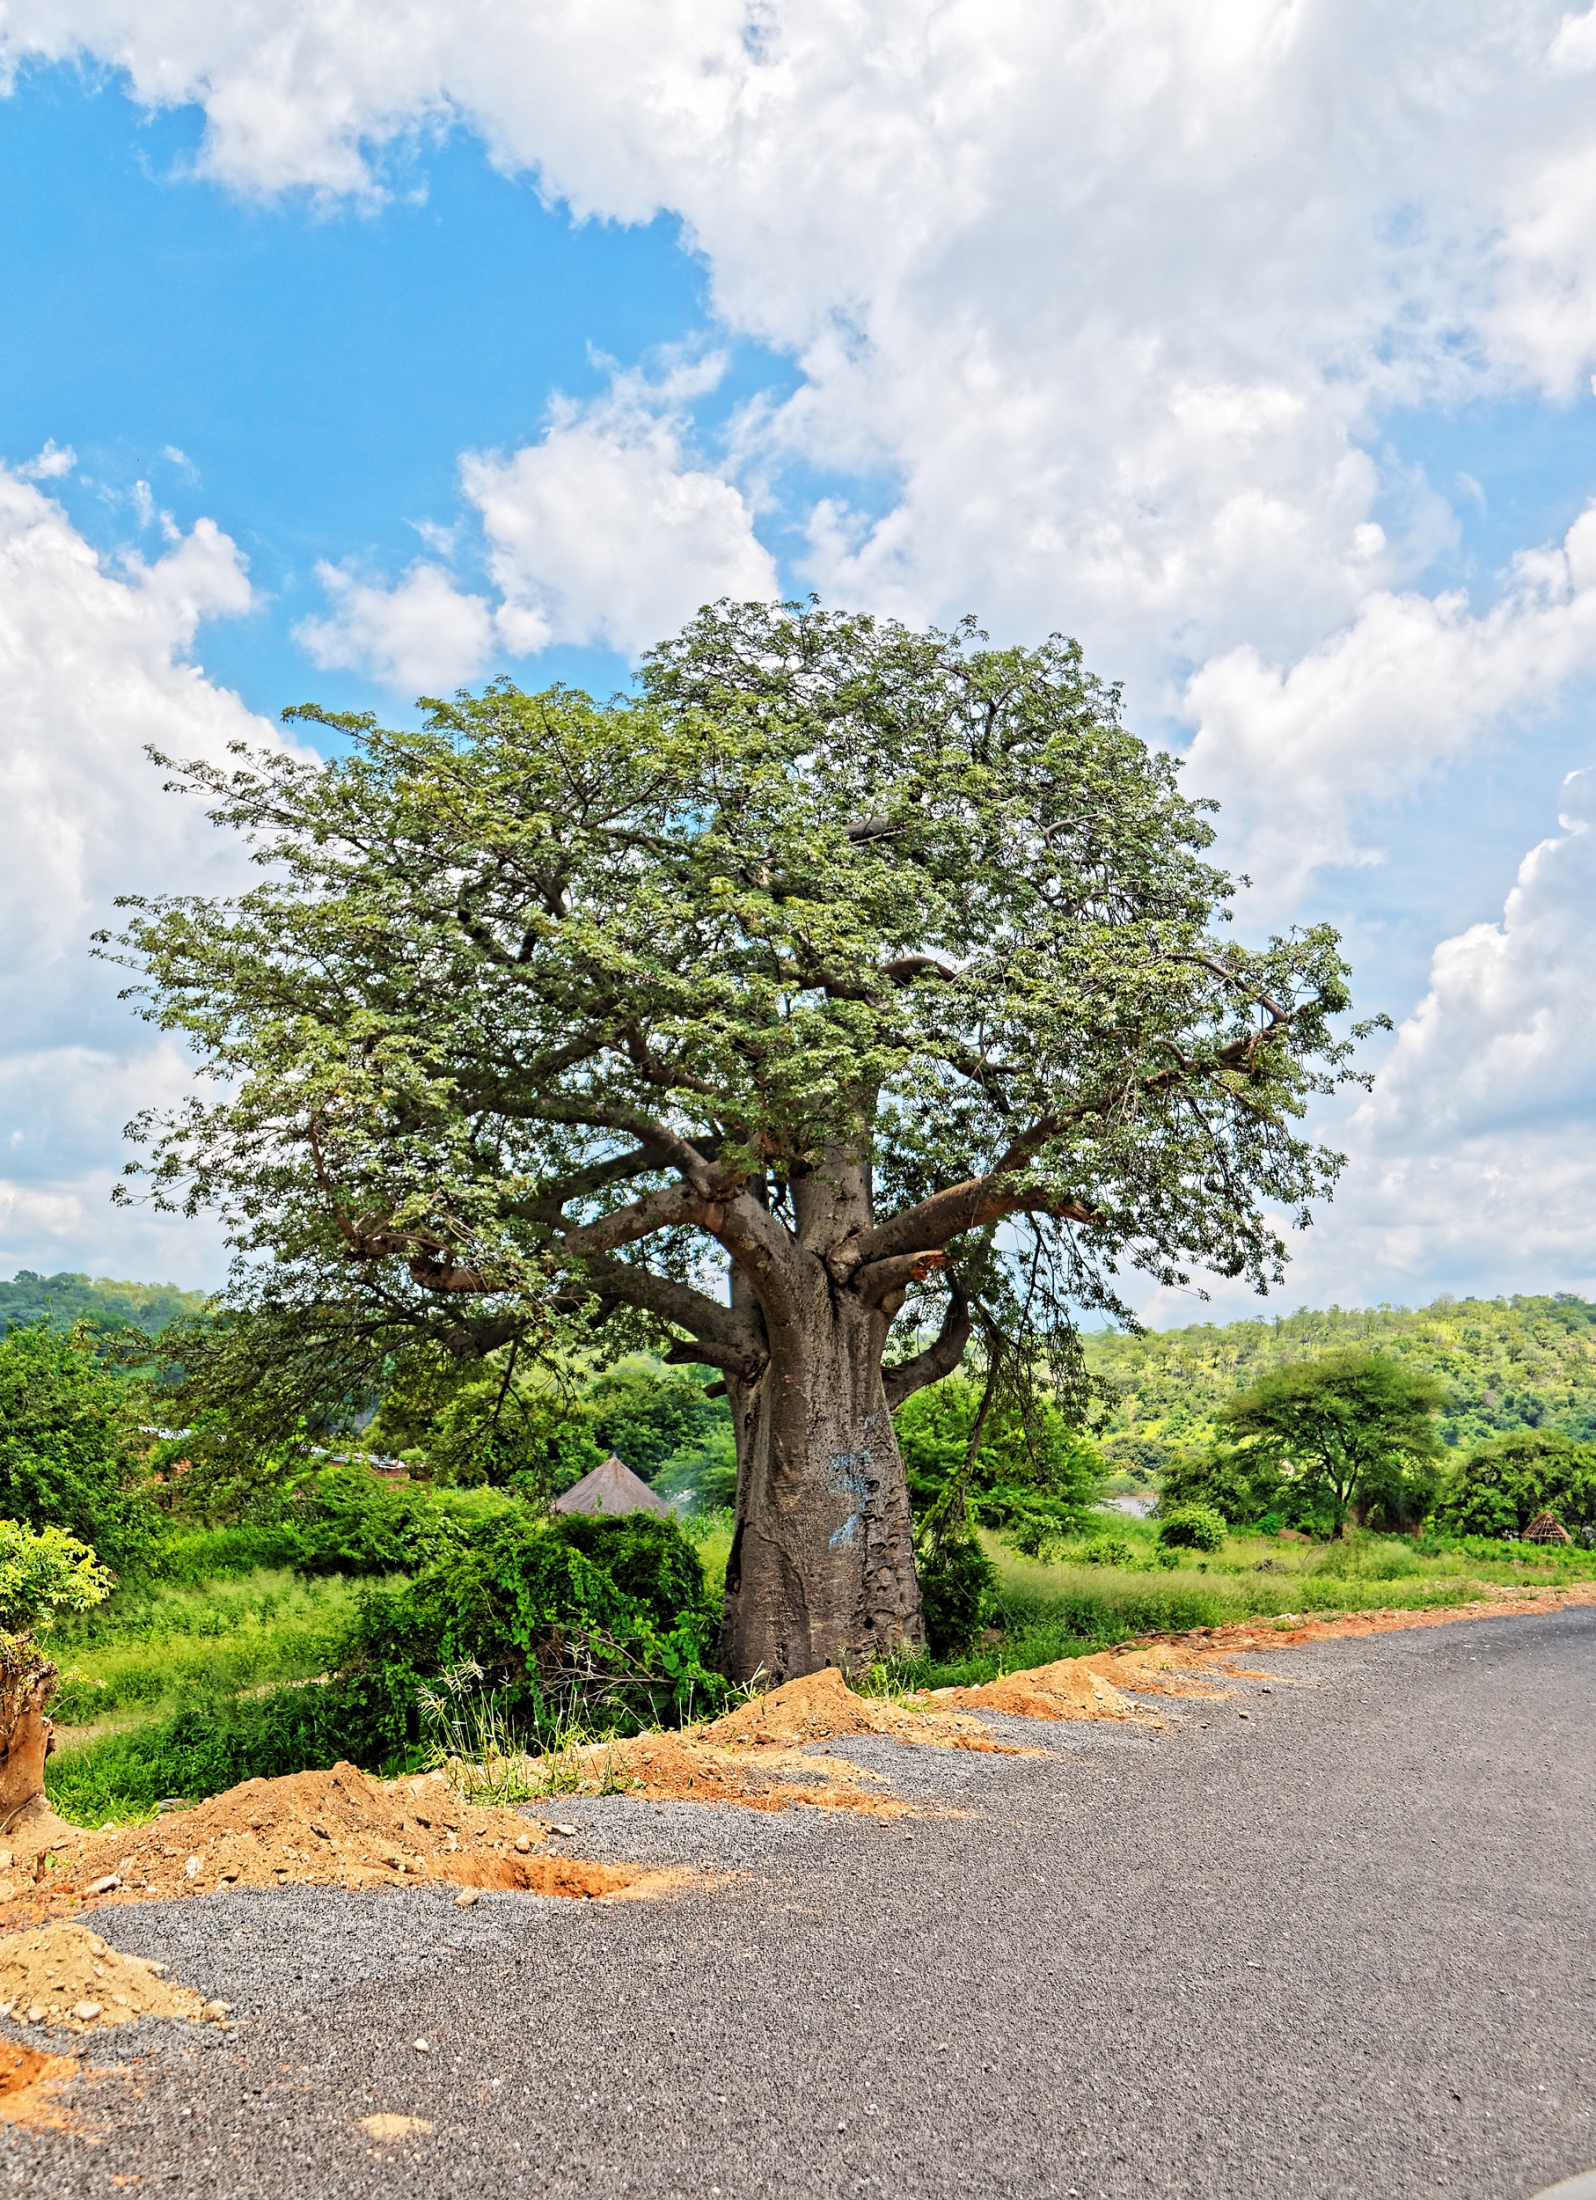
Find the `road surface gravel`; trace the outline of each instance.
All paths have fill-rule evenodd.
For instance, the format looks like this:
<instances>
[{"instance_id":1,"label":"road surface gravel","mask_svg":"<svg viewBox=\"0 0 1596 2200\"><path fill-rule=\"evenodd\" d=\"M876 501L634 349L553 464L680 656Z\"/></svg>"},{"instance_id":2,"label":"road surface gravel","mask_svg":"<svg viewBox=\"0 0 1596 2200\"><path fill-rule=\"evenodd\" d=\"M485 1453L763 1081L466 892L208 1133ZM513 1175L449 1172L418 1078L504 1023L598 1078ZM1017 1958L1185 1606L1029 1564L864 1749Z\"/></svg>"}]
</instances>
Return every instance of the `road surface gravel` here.
<instances>
[{"instance_id":1,"label":"road surface gravel","mask_svg":"<svg viewBox=\"0 0 1596 2200\"><path fill-rule=\"evenodd\" d=\"M567 2195L732 2200L752 2194L1180 2200L1521 2200L1596 2164L1595 1609L1284 1648L1263 1658L1284 1680L1211 1702L1162 1700L1163 1733L994 1722L1047 1754L985 1757L872 1742L833 1746L887 1777L922 1813L903 1820L561 1798L580 1853L695 1866L706 1874L666 1900L584 1903L495 1894L462 1911L448 1890L231 1892L97 1914L105 1937L236 2006L233 2032L150 2023L103 2039L70 2094L77 2134L0 2127L0 2185L44 2195ZM377 2113L420 2120L432 2130L373 2139L361 2121Z\"/></svg>"}]
</instances>

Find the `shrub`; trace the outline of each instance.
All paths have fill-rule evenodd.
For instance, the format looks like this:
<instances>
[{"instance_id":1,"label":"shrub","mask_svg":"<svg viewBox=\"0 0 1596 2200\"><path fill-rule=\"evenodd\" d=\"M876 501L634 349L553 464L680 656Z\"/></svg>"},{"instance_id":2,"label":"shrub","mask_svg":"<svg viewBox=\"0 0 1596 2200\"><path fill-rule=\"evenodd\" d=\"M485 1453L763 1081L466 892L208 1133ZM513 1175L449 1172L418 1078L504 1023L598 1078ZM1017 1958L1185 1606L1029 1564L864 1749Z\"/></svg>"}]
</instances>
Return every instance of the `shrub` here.
<instances>
[{"instance_id":1,"label":"shrub","mask_svg":"<svg viewBox=\"0 0 1596 2200\"><path fill-rule=\"evenodd\" d=\"M997 1583L997 1571L974 1537L949 1540L924 1559L918 1568L928 1647L933 1657L955 1657L968 1648L992 1614Z\"/></svg>"},{"instance_id":2,"label":"shrub","mask_svg":"<svg viewBox=\"0 0 1596 2200\"><path fill-rule=\"evenodd\" d=\"M1224 1544L1226 1530L1225 1521L1218 1512L1198 1504L1183 1504L1161 1512L1159 1527L1160 1544L1166 1548L1217 1552Z\"/></svg>"},{"instance_id":3,"label":"shrub","mask_svg":"<svg viewBox=\"0 0 1596 2200\"><path fill-rule=\"evenodd\" d=\"M509 1500L497 1514L463 1518L441 1507L430 1528L430 1554L409 1584L366 1586L354 1619L327 1649L333 1676L324 1683L287 1683L253 1697L203 1693L162 1721L58 1755L46 1783L60 1810L74 1816L144 1807L171 1793L200 1797L252 1777L328 1767L344 1758L373 1771L416 1763L422 1742L421 1693L452 1668L474 1661L519 1740L535 1749L575 1714L593 1728L623 1731L721 1705L730 1688L705 1662L713 1632L698 1555L673 1518L541 1518Z\"/></svg>"},{"instance_id":4,"label":"shrub","mask_svg":"<svg viewBox=\"0 0 1596 2200\"><path fill-rule=\"evenodd\" d=\"M1131 1544L1123 1539L1105 1537L1092 1540L1085 1546L1080 1555L1084 1563L1091 1565L1121 1566L1131 1564L1135 1555Z\"/></svg>"},{"instance_id":5,"label":"shrub","mask_svg":"<svg viewBox=\"0 0 1596 2200\"><path fill-rule=\"evenodd\" d=\"M1316 1562L1313 1572L1344 1579L1396 1580L1422 1572L1419 1559L1405 1539L1350 1531L1342 1537L1331 1542Z\"/></svg>"},{"instance_id":6,"label":"shrub","mask_svg":"<svg viewBox=\"0 0 1596 2200\"><path fill-rule=\"evenodd\" d=\"M389 1485L363 1465L328 1467L300 1486L285 1515L297 1570L309 1574L348 1573L365 1576L411 1571L417 1563L418 1540L434 1513L429 1493L414 1485Z\"/></svg>"},{"instance_id":7,"label":"shrub","mask_svg":"<svg viewBox=\"0 0 1596 2200\"><path fill-rule=\"evenodd\" d=\"M637 1515L612 1520L572 1515L543 1520L518 1508L468 1537L448 1521L438 1524L429 1560L406 1588L368 1592L342 1662L344 1677L363 1676L386 1702L383 1730L395 1751L418 1739L415 1705L420 1686L469 1658L481 1667L507 1718L533 1736L578 1711L589 1724L628 1730L721 1701L728 1686L707 1664L716 1622L705 1606L703 1572L696 1552L674 1519Z\"/></svg>"}]
</instances>

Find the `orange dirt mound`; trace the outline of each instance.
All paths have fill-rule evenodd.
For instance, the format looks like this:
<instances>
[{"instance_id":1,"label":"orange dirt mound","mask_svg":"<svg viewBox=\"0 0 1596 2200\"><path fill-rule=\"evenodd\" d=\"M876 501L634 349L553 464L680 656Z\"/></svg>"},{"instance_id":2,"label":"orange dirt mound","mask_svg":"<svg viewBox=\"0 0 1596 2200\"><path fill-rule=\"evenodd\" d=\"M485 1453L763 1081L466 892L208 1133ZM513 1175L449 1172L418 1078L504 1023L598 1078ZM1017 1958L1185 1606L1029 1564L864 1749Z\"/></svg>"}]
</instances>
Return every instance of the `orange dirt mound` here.
<instances>
[{"instance_id":1,"label":"orange dirt mound","mask_svg":"<svg viewBox=\"0 0 1596 2200\"><path fill-rule=\"evenodd\" d=\"M54 1922L45 1927L0 1938L0 2014L20 2023L43 2024L81 2032L132 2022L141 2015L220 2021L226 2014L225 2004L208 2002L194 1989L163 1980L164 1965L119 1953L83 1924Z\"/></svg>"},{"instance_id":2,"label":"orange dirt mound","mask_svg":"<svg viewBox=\"0 0 1596 2200\"><path fill-rule=\"evenodd\" d=\"M51 1880L82 1895L169 1897L234 1885L261 1887L293 1883L366 1887L432 1880L470 1887L589 1897L618 1892L640 1880L641 1873L547 1853L548 1826L512 1811L469 1804L458 1798L442 1773L382 1784L346 1763L327 1770L247 1782L186 1811L163 1816L143 1828L87 1836L54 1848Z\"/></svg>"},{"instance_id":3,"label":"orange dirt mound","mask_svg":"<svg viewBox=\"0 0 1596 2200\"><path fill-rule=\"evenodd\" d=\"M941 1710L928 1702L908 1704L860 1695L847 1687L839 1670L827 1669L776 1688L699 1729L680 1732L661 1731L586 1747L566 1760L574 1792L622 1792L636 1799L731 1803L758 1810L781 1811L800 1804L886 1817L900 1816L911 1807L881 1789L877 1776L839 1757L822 1772L812 1754L830 1743L864 1735L959 1750L1015 1753L1015 1745L999 1742L980 1721Z\"/></svg>"},{"instance_id":4,"label":"orange dirt mound","mask_svg":"<svg viewBox=\"0 0 1596 2200\"><path fill-rule=\"evenodd\" d=\"M860 1695L848 1688L839 1670L830 1668L784 1684L712 1722L702 1733L706 1741L731 1748L758 1747L802 1748L809 1744L864 1735L883 1735L897 1740L938 1746L992 1751L1004 1749L978 1720Z\"/></svg>"},{"instance_id":5,"label":"orange dirt mound","mask_svg":"<svg viewBox=\"0 0 1596 2200\"><path fill-rule=\"evenodd\" d=\"M1150 1722L1154 1718L1093 1668L1093 1659L1062 1659L1043 1666L1016 1672L978 1687L940 1689L934 1692L935 1702L1046 1720L1083 1719Z\"/></svg>"},{"instance_id":6,"label":"orange dirt mound","mask_svg":"<svg viewBox=\"0 0 1596 2200\"><path fill-rule=\"evenodd\" d=\"M565 1768L572 1794L621 1793L638 1802L672 1800L699 1803L725 1803L775 1813L803 1804L882 1817L903 1815L911 1806L880 1790L875 1776L840 1759L821 1772L814 1759L795 1749L766 1748L752 1759L745 1749L716 1748L692 1732L653 1731L622 1741L591 1745L569 1754Z\"/></svg>"}]
</instances>

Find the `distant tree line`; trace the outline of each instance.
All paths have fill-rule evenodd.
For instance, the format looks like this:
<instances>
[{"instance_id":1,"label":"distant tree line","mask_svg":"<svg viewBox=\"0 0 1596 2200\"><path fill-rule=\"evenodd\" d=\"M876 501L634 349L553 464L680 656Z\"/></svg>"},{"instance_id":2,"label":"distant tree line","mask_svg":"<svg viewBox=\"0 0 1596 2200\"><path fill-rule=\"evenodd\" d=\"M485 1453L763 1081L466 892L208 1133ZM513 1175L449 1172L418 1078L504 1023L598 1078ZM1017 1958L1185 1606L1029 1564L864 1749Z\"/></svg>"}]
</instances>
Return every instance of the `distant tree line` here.
<instances>
[{"instance_id":1,"label":"distant tree line","mask_svg":"<svg viewBox=\"0 0 1596 2200\"><path fill-rule=\"evenodd\" d=\"M206 1302L204 1293L182 1291L173 1285L154 1285L92 1278L85 1274L62 1272L48 1277L22 1269L9 1281L0 1280L0 1335L42 1323L61 1333L81 1322L98 1331L138 1330L153 1336L181 1317L197 1315Z\"/></svg>"},{"instance_id":2,"label":"distant tree line","mask_svg":"<svg viewBox=\"0 0 1596 2200\"><path fill-rule=\"evenodd\" d=\"M1596 1305L1566 1293L1487 1300L1443 1297L1422 1308L1300 1310L1288 1316L1137 1334L1094 1332L1085 1337L1088 1366L1108 1387L1112 1401L1102 1432L1111 1461L1151 1481L1178 1452L1212 1441L1219 1433L1219 1410L1224 1401L1275 1370L1335 1352L1370 1351L1440 1385L1435 1431L1447 1449L1471 1451L1497 1437L1523 1431L1553 1433L1580 1443L1596 1442Z\"/></svg>"}]
</instances>

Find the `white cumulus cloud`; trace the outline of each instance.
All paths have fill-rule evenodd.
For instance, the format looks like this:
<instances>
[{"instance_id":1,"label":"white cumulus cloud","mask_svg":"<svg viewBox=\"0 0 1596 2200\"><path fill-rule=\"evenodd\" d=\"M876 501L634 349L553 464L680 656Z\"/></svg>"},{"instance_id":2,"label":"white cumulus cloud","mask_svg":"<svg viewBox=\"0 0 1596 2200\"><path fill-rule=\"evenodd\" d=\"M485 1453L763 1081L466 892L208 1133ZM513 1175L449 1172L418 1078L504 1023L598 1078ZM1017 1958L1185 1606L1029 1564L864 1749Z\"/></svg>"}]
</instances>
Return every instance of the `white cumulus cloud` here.
<instances>
[{"instance_id":1,"label":"white cumulus cloud","mask_svg":"<svg viewBox=\"0 0 1596 2200\"><path fill-rule=\"evenodd\" d=\"M671 398L692 393L692 384L657 387L623 375L608 396L593 405L560 402L541 441L510 454L472 453L462 463L464 493L479 513L489 547L491 575L500 594L497 625L506 648L521 654L557 642L604 644L631 657L673 632L702 604L723 597L763 601L781 593L773 559L756 537L750 505L735 484L692 463L683 448L683 424Z\"/></svg>"},{"instance_id":2,"label":"white cumulus cloud","mask_svg":"<svg viewBox=\"0 0 1596 2200\"><path fill-rule=\"evenodd\" d=\"M391 588L322 561L316 575L332 601L329 616L301 621L294 634L320 668L359 668L406 696L446 691L474 677L486 663L493 645L493 615L480 598L458 589L449 574L439 567L419 561Z\"/></svg>"},{"instance_id":3,"label":"white cumulus cloud","mask_svg":"<svg viewBox=\"0 0 1596 2200\"><path fill-rule=\"evenodd\" d=\"M637 373L617 374L605 396L587 403L557 399L542 438L513 452L468 452L461 462L462 491L480 523L493 595L464 589L440 566L419 562L392 588L325 564L317 572L333 601L329 617L302 621L295 634L319 665L360 668L407 695L454 686L479 672L495 645L514 656L535 653L554 643L605 646L631 658L675 631L702 604L718 599L767 600L781 593L775 563L755 533L753 507L735 483L695 462L688 445L687 401L715 385L723 363L712 358L677 366L656 381ZM421 522L422 538L445 555L457 552L461 531Z\"/></svg>"},{"instance_id":4,"label":"white cumulus cloud","mask_svg":"<svg viewBox=\"0 0 1596 2200\"><path fill-rule=\"evenodd\" d=\"M118 893L229 890L245 875L240 849L213 828L193 800L166 793L143 747L222 761L232 740L273 743L279 736L189 660L201 622L249 608L249 578L233 542L203 519L151 564L132 556L115 565L96 553L44 490L0 467L0 812L8 821L6 861L0 872L0 932L8 946L0 976L0 1264L61 1265L54 1255L124 1274L139 1268L197 1282L196 1263L216 1275L220 1257L211 1235L141 1213L121 1218L108 1205L109 1185L120 1167L119 1128L140 1106L173 1094L189 1076L178 1055L117 1001L118 974L90 958L90 933L114 922Z\"/></svg>"},{"instance_id":5,"label":"white cumulus cloud","mask_svg":"<svg viewBox=\"0 0 1596 2200\"><path fill-rule=\"evenodd\" d=\"M1458 761L1510 717L1546 707L1574 677L1596 670L1596 510L1594 505L1578 518L1563 543L1518 556L1494 605L1476 615L1462 594L1373 593L1347 626L1289 665L1270 664L1250 645L1211 661L1187 684L1183 712L1197 726L1188 775L1191 787L1222 798L1226 838L1259 879L1271 908L1288 909L1316 867L1367 860L1374 852L1359 839L1382 802L1404 793L1440 766Z\"/></svg>"},{"instance_id":6,"label":"white cumulus cloud","mask_svg":"<svg viewBox=\"0 0 1596 2200\"><path fill-rule=\"evenodd\" d=\"M1306 1234L1292 1236L1286 1300L1292 1304L1423 1303L1442 1292L1489 1294L1568 1289L1596 1297L1596 1119L1596 957L1596 768L1573 773L1561 790L1562 829L1526 853L1499 917L1470 926L1435 947L1427 990L1380 1058L1372 1090L1357 1103L1326 1111L1318 1132L1349 1161L1333 1203ZM1238 1287L1216 1282L1210 1312L1191 1294L1164 1290L1150 1296L1144 1316L1158 1326L1257 1314L1258 1300Z\"/></svg>"},{"instance_id":7,"label":"white cumulus cloud","mask_svg":"<svg viewBox=\"0 0 1596 2200\"><path fill-rule=\"evenodd\" d=\"M828 592L924 615L983 609L1007 632L1061 625L1082 633L1098 662L1148 681L1245 645L1292 657L1354 615L1371 588L1411 585L1447 523L1439 501L1362 450L1379 407L1523 387L1568 393L1596 364L1596 226L1587 218L1596 138L1588 97L1589 20L1542 0L1413 0L1116 0L812 0L450 0L200 9L182 0L12 0L2 41L12 61L82 52L126 71L137 99L204 108L203 172L242 190L378 194L384 145L454 121L579 214L635 221L667 208L685 220L724 325L795 355L800 388L749 415L764 457L874 476L872 500L833 491L812 514L810 576ZM666 485L699 501L676 525L736 535L729 488L670 465L656 478L647 444L630 449L645 513ZM555 460L607 456L556 430L513 501L557 520L568 504ZM513 526L509 563L532 576L520 625L536 634L552 594Z\"/></svg>"}]
</instances>

